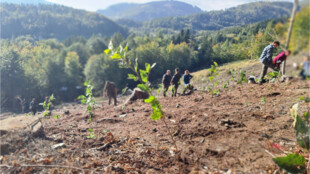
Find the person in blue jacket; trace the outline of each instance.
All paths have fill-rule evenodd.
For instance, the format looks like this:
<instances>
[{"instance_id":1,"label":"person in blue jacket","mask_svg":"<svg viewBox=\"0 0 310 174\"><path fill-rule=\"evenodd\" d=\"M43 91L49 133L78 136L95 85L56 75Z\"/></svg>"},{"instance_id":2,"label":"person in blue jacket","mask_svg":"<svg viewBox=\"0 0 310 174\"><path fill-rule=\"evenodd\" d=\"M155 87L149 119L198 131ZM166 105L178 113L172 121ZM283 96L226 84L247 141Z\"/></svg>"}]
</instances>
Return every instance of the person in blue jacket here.
<instances>
[{"instance_id":1,"label":"person in blue jacket","mask_svg":"<svg viewBox=\"0 0 310 174\"><path fill-rule=\"evenodd\" d=\"M188 70L185 70L185 74L183 76L183 81L184 87L183 96L188 89L192 92L193 89L193 85L190 84L190 80L194 77L191 75L190 74Z\"/></svg>"},{"instance_id":2,"label":"person in blue jacket","mask_svg":"<svg viewBox=\"0 0 310 174\"><path fill-rule=\"evenodd\" d=\"M302 64L300 75L301 76L303 80L309 79L310 77L310 56L306 56L304 59L304 62Z\"/></svg>"},{"instance_id":3,"label":"person in blue jacket","mask_svg":"<svg viewBox=\"0 0 310 174\"><path fill-rule=\"evenodd\" d=\"M265 47L260 57L259 61L263 64L262 69L262 71L259 80L259 84L262 84L264 80L264 77L267 73L268 68L270 68L278 71L275 64L273 64L273 59L272 59L274 48L276 48L280 46L280 42L278 41L274 41L273 43Z\"/></svg>"}]
</instances>

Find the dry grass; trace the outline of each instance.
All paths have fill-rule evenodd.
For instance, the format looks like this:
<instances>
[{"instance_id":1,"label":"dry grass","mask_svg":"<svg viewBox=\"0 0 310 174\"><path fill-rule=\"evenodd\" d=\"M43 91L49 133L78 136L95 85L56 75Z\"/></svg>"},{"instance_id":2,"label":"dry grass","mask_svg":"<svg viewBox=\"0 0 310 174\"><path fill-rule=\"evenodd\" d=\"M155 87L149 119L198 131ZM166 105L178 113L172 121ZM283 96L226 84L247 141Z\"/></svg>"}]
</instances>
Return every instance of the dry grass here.
<instances>
[{"instance_id":1,"label":"dry grass","mask_svg":"<svg viewBox=\"0 0 310 174\"><path fill-rule=\"evenodd\" d=\"M246 67L250 67L256 64L260 64L260 62L259 61L254 59L255 60L251 59L253 60L246 60L236 61L231 63L227 63L222 65L217 68L219 72L221 72L231 69L241 69ZM209 69L206 69L192 73L193 76L198 77L205 76L209 73Z\"/></svg>"}]
</instances>

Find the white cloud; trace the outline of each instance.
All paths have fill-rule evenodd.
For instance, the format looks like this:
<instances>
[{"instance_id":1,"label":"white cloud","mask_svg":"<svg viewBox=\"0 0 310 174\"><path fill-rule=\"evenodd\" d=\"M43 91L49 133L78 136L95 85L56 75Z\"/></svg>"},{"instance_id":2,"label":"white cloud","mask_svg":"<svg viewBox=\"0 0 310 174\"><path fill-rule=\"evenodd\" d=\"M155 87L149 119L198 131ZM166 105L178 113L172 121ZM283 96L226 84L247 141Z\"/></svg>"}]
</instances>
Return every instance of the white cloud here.
<instances>
[{"instance_id":1,"label":"white cloud","mask_svg":"<svg viewBox=\"0 0 310 174\"><path fill-rule=\"evenodd\" d=\"M126 2L131 3L129 2L136 3L144 3L153 1L155 0L112 0L114 1L108 0L47 0L47 1L67 6L74 7L72 8L84 9L90 11L95 11L99 9L104 9L111 5L119 3ZM197 6L202 9L207 11L224 9L236 6L245 3L259 1L257 0L179 0L196 6ZM285 1L290 1L292 2L294 0L287 0ZM266 1L270 1L272 0L268 0Z\"/></svg>"}]
</instances>

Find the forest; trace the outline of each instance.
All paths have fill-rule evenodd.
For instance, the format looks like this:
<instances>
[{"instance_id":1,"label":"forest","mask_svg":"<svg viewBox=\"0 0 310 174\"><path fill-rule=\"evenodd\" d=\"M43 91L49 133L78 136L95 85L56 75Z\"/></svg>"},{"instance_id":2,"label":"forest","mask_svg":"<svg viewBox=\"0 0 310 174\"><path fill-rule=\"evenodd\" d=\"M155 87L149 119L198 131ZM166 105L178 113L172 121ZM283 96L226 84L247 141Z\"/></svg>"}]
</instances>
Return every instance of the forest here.
<instances>
[{"instance_id":1,"label":"forest","mask_svg":"<svg viewBox=\"0 0 310 174\"><path fill-rule=\"evenodd\" d=\"M175 35L164 35L159 32L156 36L152 37L148 35L142 36L131 34L126 38L120 33L115 33L111 38L98 36L94 35L88 39L81 36L73 36L64 40L50 39L38 41L34 38L30 36L20 36L13 39L1 39L1 58L3 62L1 65L1 98L5 103L4 107L11 110L20 111L19 105L16 99L17 96L28 101L32 98L42 98L51 94L55 95L58 102L65 101L74 101L83 91L82 87L84 81L89 81L94 85L95 95L102 95L102 91L105 81L109 80L115 82L120 90L127 86L131 88L135 86L134 82L125 79L128 72L125 70L117 70L118 62L109 59L103 52L107 47L110 40L112 40L115 47L119 45L128 46L128 56L133 61L137 58L140 66L144 66L145 62L158 64L152 71L150 78L150 82L158 83L164 72L168 69L180 68L182 72L186 69L192 71L210 67L214 61L222 64L236 60L251 59L257 59L262 49L269 43L276 39L284 42L288 25L288 18L280 18L282 19L271 20L245 26L240 26L227 28L217 31L209 31L199 34L194 34L188 29L181 30ZM290 48L294 54L309 47L308 39L309 37L309 6L305 6L297 13ZM277 50L279 51L283 50L283 47Z\"/></svg>"},{"instance_id":2,"label":"forest","mask_svg":"<svg viewBox=\"0 0 310 174\"><path fill-rule=\"evenodd\" d=\"M176 31L186 28L197 31L206 30L219 30L226 27L235 26L246 25L254 23L273 18L288 17L292 8L292 4L288 2L254 2L246 4L224 10L204 12L195 14L182 17L178 16L162 18L155 19L151 20L141 23L135 23L135 25L131 25L126 23L121 20L120 23L130 28L133 28L132 31L139 30L137 31L152 32L161 31L166 33L170 33ZM134 26L138 25L139 27ZM139 24L143 26L139 26Z\"/></svg>"},{"instance_id":3,"label":"forest","mask_svg":"<svg viewBox=\"0 0 310 174\"><path fill-rule=\"evenodd\" d=\"M113 35L113 33L118 32L125 36L127 35L127 31L118 24L107 18L97 13L80 10L58 5L44 5L46 4L33 5L23 4L19 5L15 4L1 3L0 7L1 19L1 38L5 38L9 39L18 37L19 36L31 35L36 40L41 40L51 38L55 38L60 40L64 40L69 36L81 36L88 38L95 34L103 37L105 36L109 37Z\"/></svg>"}]
</instances>

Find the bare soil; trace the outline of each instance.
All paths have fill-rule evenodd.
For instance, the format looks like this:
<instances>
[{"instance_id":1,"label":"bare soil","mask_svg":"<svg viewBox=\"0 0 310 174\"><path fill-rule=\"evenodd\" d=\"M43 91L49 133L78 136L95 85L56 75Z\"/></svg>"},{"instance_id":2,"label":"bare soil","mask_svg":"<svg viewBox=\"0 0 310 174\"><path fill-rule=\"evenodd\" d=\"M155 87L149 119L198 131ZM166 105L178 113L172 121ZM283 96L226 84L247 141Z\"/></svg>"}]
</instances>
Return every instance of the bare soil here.
<instances>
[{"instance_id":1,"label":"bare soil","mask_svg":"<svg viewBox=\"0 0 310 174\"><path fill-rule=\"evenodd\" d=\"M108 106L106 102L100 103L91 122L89 122L85 106L75 104L67 105L65 109L56 111L62 114L59 119L50 117L42 120L45 136L32 136L30 132L19 130L5 132L1 137L1 143L6 142L10 144L10 154L0 156L1 168L1 173L138 173L223 173L228 172L235 173L274 173L278 169L272 161L272 155L280 156L290 152L296 152L304 155L308 160L308 155L296 145L295 131L292 126L293 120L289 114L289 110L294 104L299 102L299 115L310 109L310 104L300 100L300 96L309 96L309 81L302 81L297 78L295 78L285 83L276 82L261 85L253 84L233 85L221 92L219 96L213 96L206 92L196 91L192 95L173 98L158 97L165 113L165 118L158 121L151 120L150 115L152 111L150 106L141 100L125 106L119 105L118 107ZM93 129L95 138L87 138L90 134L89 129ZM61 143L65 143L57 148L52 148L52 146ZM263 96L266 102L261 101ZM70 113L64 114L67 109ZM255 72L260 72L256 67Z\"/></svg>"}]
</instances>

